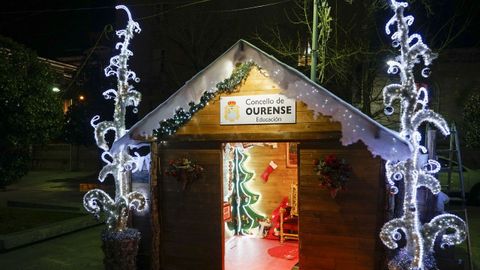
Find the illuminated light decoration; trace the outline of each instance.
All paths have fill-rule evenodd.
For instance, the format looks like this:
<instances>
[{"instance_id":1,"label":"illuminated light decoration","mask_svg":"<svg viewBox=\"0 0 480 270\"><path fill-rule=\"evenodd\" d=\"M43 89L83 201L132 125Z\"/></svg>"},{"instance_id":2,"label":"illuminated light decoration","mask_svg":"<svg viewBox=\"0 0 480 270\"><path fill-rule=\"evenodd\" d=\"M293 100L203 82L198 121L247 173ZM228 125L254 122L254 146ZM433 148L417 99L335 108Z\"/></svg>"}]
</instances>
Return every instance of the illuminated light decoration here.
<instances>
[{"instance_id":1,"label":"illuminated light decoration","mask_svg":"<svg viewBox=\"0 0 480 270\"><path fill-rule=\"evenodd\" d=\"M255 233L251 230L260 226L259 221L264 220L265 217L255 212L250 206L258 201L260 197L260 195L253 194L247 187L247 182L253 178L254 174L245 170L244 163L247 158L244 148L236 145L232 150L233 152L233 175L234 187L229 199L232 206L232 221L228 222L227 223L228 228L233 231L235 235L250 235Z\"/></svg>"},{"instance_id":2,"label":"illuminated light decoration","mask_svg":"<svg viewBox=\"0 0 480 270\"><path fill-rule=\"evenodd\" d=\"M115 141L126 133L125 120L126 107L131 106L137 107L141 99L141 94L128 83L129 79L139 83L139 80L134 72L128 69L128 59L134 54L128 48L130 41L133 37L134 33L139 33L141 30L138 23L132 20L130 12L126 6L120 5L115 9L122 9L128 14L128 22L126 28L116 32L117 36L125 40L116 44L115 48L120 50L120 54L112 57L109 66L105 68L105 75L108 77L113 75L117 77L117 84L118 90L110 89L103 93L104 99L113 99L115 103L113 121L105 121L98 123L99 115L92 117L91 124L95 129L94 134L97 145L104 151L101 156L102 160L106 163L99 174L98 178L102 183L108 175L112 175L115 182L115 198L113 199L105 192L98 189L94 189L87 192L83 199L84 206L86 210L94 214L98 219L100 211L104 211L106 215L106 222L108 230L119 231L125 231L127 228L127 222L130 209L135 209L141 211L145 209L146 205L145 197L142 193L134 191L130 192L129 173L142 169L146 157L141 157L137 152L133 156L129 154L129 147L123 146L119 151L111 152L108 144L105 138L107 132L112 131L115 133Z\"/></svg>"},{"instance_id":3,"label":"illuminated light decoration","mask_svg":"<svg viewBox=\"0 0 480 270\"><path fill-rule=\"evenodd\" d=\"M397 255L389 262L389 269L432 269L436 267L433 255L433 249L436 238L441 235L440 244L441 248L461 243L466 237L466 226L463 220L453 214L444 214L436 216L429 223L421 224L419 217L417 199L417 188L426 187L434 194L438 194L440 190L440 183L433 175L440 170L440 164L434 160L422 160L428 150L420 144L421 135L418 130L421 124L426 122L434 125L445 135L449 135L449 129L445 120L438 114L428 108L428 93L425 87L417 87L414 77L414 66L422 59L426 67L420 72L424 78L431 74L428 67L436 56L424 42L419 34L409 34L409 26L413 24L414 16L404 16L404 9L409 6L406 2L391 0L390 5L395 14L387 23L385 29L386 33L391 36L393 47L399 48L400 54L393 60L387 62L389 74L399 74L400 83L387 85L383 90L385 113L390 116L394 111L392 104L394 100L399 99L401 108L401 128L400 135L411 144L412 152L410 158L404 161L386 161L386 174L391 193L396 194L398 189L395 185L395 181L403 180L404 187L403 210L403 216L391 220L384 225L380 233L381 240L390 249L398 248L397 242L402 237L401 230L406 236L406 246L398 251ZM392 33L391 28L396 25L396 31Z\"/></svg>"},{"instance_id":4,"label":"illuminated light decoration","mask_svg":"<svg viewBox=\"0 0 480 270\"><path fill-rule=\"evenodd\" d=\"M234 150L233 152L234 147L232 147L230 143L226 143L223 150L223 176L224 180L223 189L223 195L224 201L228 201L231 195L232 197L233 187L233 171L234 163L233 165L234 158L233 153L234 155Z\"/></svg>"}]
</instances>

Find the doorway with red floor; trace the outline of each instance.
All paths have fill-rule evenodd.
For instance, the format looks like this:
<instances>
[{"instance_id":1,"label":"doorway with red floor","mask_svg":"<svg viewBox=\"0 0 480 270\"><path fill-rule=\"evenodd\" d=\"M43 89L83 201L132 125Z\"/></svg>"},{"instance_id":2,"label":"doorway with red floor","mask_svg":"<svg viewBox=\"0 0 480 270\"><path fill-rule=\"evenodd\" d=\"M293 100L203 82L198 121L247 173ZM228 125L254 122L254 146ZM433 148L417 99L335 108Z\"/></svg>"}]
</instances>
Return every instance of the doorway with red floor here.
<instances>
[{"instance_id":1,"label":"doorway with red floor","mask_svg":"<svg viewBox=\"0 0 480 270\"><path fill-rule=\"evenodd\" d=\"M295 143L278 142L240 143L236 142L223 144L223 207L224 229L224 270L256 270L286 270L297 269L299 255L298 238L297 189L297 156Z\"/></svg>"}]
</instances>

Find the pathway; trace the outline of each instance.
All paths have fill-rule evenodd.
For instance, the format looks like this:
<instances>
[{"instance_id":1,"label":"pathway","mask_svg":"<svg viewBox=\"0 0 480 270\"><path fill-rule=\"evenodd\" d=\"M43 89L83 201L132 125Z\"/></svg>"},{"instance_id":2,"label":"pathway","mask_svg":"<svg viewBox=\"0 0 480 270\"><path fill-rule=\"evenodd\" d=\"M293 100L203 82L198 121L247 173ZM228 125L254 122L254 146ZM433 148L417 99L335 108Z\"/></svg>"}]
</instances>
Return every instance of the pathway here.
<instances>
[{"instance_id":1,"label":"pathway","mask_svg":"<svg viewBox=\"0 0 480 270\"><path fill-rule=\"evenodd\" d=\"M0 263L1 269L18 270L54 270L58 269L67 270L83 270L87 269L92 270L99 270L103 269L103 254L101 247L100 233L105 227L101 225L70 234L62 236L28 246L12 250L6 253L0 254Z\"/></svg>"}]
</instances>

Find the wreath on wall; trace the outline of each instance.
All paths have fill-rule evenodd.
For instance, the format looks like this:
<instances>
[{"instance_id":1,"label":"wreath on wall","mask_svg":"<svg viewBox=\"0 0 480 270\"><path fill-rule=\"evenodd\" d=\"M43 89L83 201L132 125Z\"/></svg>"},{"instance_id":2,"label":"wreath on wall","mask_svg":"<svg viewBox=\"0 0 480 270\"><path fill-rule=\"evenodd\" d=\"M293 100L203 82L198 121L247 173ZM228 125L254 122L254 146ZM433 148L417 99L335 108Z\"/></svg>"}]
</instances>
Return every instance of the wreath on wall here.
<instances>
[{"instance_id":1,"label":"wreath on wall","mask_svg":"<svg viewBox=\"0 0 480 270\"><path fill-rule=\"evenodd\" d=\"M173 160L169 160L169 164L164 173L166 176L170 176L175 177L178 181L183 183L183 190L185 190L189 184L198 179L202 177L203 175L204 168L200 165L193 161L187 158L183 157L184 158L180 158Z\"/></svg>"},{"instance_id":2,"label":"wreath on wall","mask_svg":"<svg viewBox=\"0 0 480 270\"><path fill-rule=\"evenodd\" d=\"M322 160L314 160L314 170L318 176L320 181L320 186L324 189L329 190L331 197L335 198L338 192L346 189L346 184L350 177L352 169L350 165L343 159L337 158L334 154L328 155Z\"/></svg>"}]
</instances>

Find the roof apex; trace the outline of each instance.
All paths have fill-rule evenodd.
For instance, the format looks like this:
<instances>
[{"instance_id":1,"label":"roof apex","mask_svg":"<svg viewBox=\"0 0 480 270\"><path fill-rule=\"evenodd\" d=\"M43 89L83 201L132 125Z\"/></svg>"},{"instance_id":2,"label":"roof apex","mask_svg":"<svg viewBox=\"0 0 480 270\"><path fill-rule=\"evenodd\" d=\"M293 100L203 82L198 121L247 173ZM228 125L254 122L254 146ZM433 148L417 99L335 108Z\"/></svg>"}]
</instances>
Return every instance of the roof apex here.
<instances>
[{"instance_id":1,"label":"roof apex","mask_svg":"<svg viewBox=\"0 0 480 270\"><path fill-rule=\"evenodd\" d=\"M152 136L153 130L159 128L159 122L172 117L178 108L188 109L191 101L198 103L204 91L215 92L217 83L222 81L230 76L236 64L241 62L252 61L270 74L270 78L283 90L281 94L302 101L317 114L331 116L333 121L341 122L342 129L342 136L341 141L343 145L353 144L359 140L363 141L373 155L378 155L387 160L404 160L410 156L410 144L400 137L398 133L385 127L369 117L350 104L344 101L323 87L310 80L308 77L244 40L240 39L225 52L201 71L195 75L165 101L139 121L121 138L114 143L112 150L116 151L121 147L135 142L134 138L145 138Z\"/></svg>"}]
</instances>

